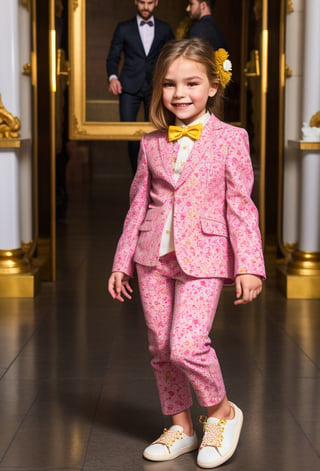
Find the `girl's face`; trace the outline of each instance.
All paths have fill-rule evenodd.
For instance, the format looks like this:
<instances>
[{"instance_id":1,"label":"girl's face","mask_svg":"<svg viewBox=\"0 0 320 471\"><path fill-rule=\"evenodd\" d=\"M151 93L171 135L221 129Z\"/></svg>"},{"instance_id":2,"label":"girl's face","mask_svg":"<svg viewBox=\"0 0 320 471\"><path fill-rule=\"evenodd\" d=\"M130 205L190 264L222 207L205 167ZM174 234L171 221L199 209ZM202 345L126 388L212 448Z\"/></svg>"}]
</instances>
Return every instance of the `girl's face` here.
<instances>
[{"instance_id":1,"label":"girl's face","mask_svg":"<svg viewBox=\"0 0 320 471\"><path fill-rule=\"evenodd\" d=\"M212 97L217 93L218 84L210 84L205 66L198 62L181 57L172 62L167 71L162 86L162 98L164 106L170 111L179 119L188 125L202 116L206 111L206 105L208 97Z\"/></svg>"}]
</instances>

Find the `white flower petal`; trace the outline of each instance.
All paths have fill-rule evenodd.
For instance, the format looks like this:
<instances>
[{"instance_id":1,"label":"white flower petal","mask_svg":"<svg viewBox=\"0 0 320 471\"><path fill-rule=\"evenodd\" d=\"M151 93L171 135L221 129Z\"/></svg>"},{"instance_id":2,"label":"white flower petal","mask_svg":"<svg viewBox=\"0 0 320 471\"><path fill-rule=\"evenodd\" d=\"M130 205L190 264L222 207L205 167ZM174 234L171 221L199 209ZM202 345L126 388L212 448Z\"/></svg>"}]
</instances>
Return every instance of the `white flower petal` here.
<instances>
[{"instance_id":1,"label":"white flower petal","mask_svg":"<svg viewBox=\"0 0 320 471\"><path fill-rule=\"evenodd\" d=\"M231 71L232 69L232 64L230 60L228 59L226 59L223 63L223 69L226 71Z\"/></svg>"}]
</instances>

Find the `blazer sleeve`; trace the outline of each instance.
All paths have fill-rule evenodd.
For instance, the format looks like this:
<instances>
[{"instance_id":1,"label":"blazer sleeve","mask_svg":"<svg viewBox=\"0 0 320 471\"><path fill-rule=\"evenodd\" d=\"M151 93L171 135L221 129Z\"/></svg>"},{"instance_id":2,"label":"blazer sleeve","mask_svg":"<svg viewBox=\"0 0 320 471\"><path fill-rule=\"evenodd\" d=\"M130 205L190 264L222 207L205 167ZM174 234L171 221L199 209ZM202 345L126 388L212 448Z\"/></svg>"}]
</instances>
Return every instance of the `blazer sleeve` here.
<instances>
[{"instance_id":1,"label":"blazer sleeve","mask_svg":"<svg viewBox=\"0 0 320 471\"><path fill-rule=\"evenodd\" d=\"M124 46L124 41L123 28L122 24L118 24L114 32L111 42L109 51L106 62L106 67L108 78L111 75L118 75L118 70L120 62L121 56Z\"/></svg>"},{"instance_id":2,"label":"blazer sleeve","mask_svg":"<svg viewBox=\"0 0 320 471\"><path fill-rule=\"evenodd\" d=\"M124 222L123 230L118 243L113 263L112 271L120 271L132 277L134 272L134 264L133 259L138 241L139 229L145 217L149 203L149 199L151 182L150 173L148 167L144 143L144 138L141 139L140 150L138 160L138 167L130 189L130 206Z\"/></svg>"},{"instance_id":3,"label":"blazer sleeve","mask_svg":"<svg viewBox=\"0 0 320 471\"><path fill-rule=\"evenodd\" d=\"M254 179L249 149L249 142L247 132L243 129L238 129L229 145L226 163L226 212L230 239L234 255L234 276L241 274L253 274L265 278L265 271L260 230L259 225L258 211L251 197Z\"/></svg>"}]
</instances>

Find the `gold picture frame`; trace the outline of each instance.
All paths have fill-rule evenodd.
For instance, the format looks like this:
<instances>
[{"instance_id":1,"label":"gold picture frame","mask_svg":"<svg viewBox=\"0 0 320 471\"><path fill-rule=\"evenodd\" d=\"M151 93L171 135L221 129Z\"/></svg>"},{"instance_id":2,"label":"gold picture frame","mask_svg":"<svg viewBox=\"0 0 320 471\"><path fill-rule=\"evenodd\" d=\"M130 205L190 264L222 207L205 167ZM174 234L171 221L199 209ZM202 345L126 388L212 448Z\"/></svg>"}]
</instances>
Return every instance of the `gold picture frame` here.
<instances>
[{"instance_id":1,"label":"gold picture frame","mask_svg":"<svg viewBox=\"0 0 320 471\"><path fill-rule=\"evenodd\" d=\"M153 129L151 123L147 122L119 122L91 121L87 120L86 111L86 47L86 0L69 0L69 107L69 138L73 140L139 140L144 133L149 132Z\"/></svg>"}]
</instances>

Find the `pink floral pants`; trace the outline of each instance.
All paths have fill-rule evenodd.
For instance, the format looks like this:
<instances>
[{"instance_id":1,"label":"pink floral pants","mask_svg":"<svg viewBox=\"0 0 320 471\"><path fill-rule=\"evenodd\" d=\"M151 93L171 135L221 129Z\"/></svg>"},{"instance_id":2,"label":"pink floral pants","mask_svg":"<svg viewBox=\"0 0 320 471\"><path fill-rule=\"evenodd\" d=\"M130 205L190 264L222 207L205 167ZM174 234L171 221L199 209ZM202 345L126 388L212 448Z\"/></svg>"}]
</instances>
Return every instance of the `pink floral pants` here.
<instances>
[{"instance_id":1,"label":"pink floral pants","mask_svg":"<svg viewBox=\"0 0 320 471\"><path fill-rule=\"evenodd\" d=\"M208 407L221 402L225 395L225 389L219 363L209 337L223 283L222 279L214 278L198 279L186 275L179 266L174 251L160 258L156 267L148 267L137 264L137 270L141 298L148 330L149 349L152 356L151 364L153 368L159 393L162 411L166 415L174 415L191 407L192 399L189 384L193 387L200 405Z\"/></svg>"}]
</instances>

